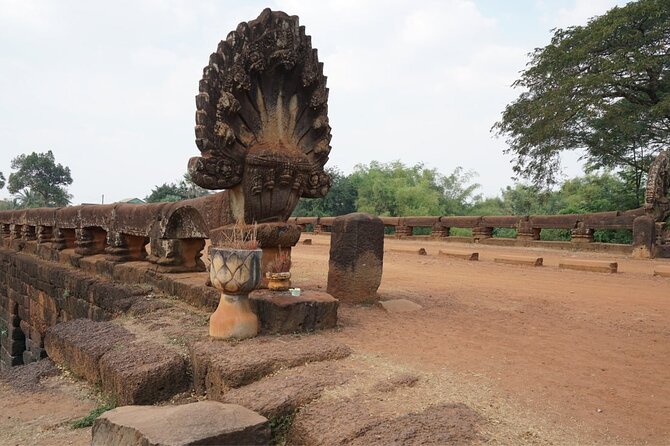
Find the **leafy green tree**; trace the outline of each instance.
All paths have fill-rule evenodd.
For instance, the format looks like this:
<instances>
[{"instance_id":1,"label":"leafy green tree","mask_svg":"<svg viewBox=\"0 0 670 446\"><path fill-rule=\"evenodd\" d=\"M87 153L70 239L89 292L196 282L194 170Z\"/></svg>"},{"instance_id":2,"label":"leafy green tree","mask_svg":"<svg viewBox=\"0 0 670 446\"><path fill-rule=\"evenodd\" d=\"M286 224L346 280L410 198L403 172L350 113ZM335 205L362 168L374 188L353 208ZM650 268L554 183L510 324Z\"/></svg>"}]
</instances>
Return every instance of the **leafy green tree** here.
<instances>
[{"instance_id":1,"label":"leafy green tree","mask_svg":"<svg viewBox=\"0 0 670 446\"><path fill-rule=\"evenodd\" d=\"M359 211L382 216L437 215L443 214L448 206L452 206L452 212L456 212L458 207L462 207L458 200L465 200L478 186L471 188L457 182L464 177L459 167L449 177L445 177L438 173L436 169L426 169L422 163L409 167L398 161L387 163L381 163L374 161L367 165L357 165L352 176L352 180L358 192L357 207ZM445 191L445 186L457 186L453 190Z\"/></svg>"},{"instance_id":2,"label":"leafy green tree","mask_svg":"<svg viewBox=\"0 0 670 446\"><path fill-rule=\"evenodd\" d=\"M639 189L643 174L658 151L668 146L670 131L670 5L667 0L639 0L622 7L616 7L605 14L591 19L587 25L555 30L550 44L531 53L528 66L513 86L525 89L520 96L505 108L501 120L492 127L498 135L506 137L509 147L505 152L514 155L514 170L517 175L542 186L556 183L560 165L560 152L584 148L584 157L590 168L628 167L636 173L635 188Z\"/></svg>"},{"instance_id":3,"label":"leafy green tree","mask_svg":"<svg viewBox=\"0 0 670 446\"><path fill-rule=\"evenodd\" d=\"M317 199L311 199L301 198L293 213L294 216L336 216L356 212L356 207L357 191L350 177L345 175L337 167L332 168L326 168L326 172L331 176L331 189L325 197Z\"/></svg>"},{"instance_id":4,"label":"leafy green tree","mask_svg":"<svg viewBox=\"0 0 670 446\"><path fill-rule=\"evenodd\" d=\"M0 189L2 189L5 185L5 178L2 172L0 172Z\"/></svg>"},{"instance_id":5,"label":"leafy green tree","mask_svg":"<svg viewBox=\"0 0 670 446\"><path fill-rule=\"evenodd\" d=\"M17 170L9 175L8 184L8 189L10 193L17 195L15 200L19 207L49 207L64 206L70 203L71 196L65 187L73 183L69 167L56 163L52 151L41 153L22 154L11 161L11 168Z\"/></svg>"},{"instance_id":6,"label":"leafy green tree","mask_svg":"<svg viewBox=\"0 0 670 446\"><path fill-rule=\"evenodd\" d=\"M145 201L150 203L159 202L172 202L204 196L211 193L209 190L202 188L194 183L187 172L178 183L166 183L159 185L152 189L152 191L145 199Z\"/></svg>"}]
</instances>

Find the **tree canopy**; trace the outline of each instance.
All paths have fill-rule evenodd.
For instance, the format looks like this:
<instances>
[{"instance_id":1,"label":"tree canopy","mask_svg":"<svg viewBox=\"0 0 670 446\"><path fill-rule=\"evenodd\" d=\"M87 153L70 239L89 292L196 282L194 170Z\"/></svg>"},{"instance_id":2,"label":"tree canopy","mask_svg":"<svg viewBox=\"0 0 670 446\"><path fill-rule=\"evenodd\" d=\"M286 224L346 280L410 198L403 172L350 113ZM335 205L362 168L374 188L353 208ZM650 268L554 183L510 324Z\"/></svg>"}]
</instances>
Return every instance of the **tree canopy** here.
<instances>
[{"instance_id":1,"label":"tree canopy","mask_svg":"<svg viewBox=\"0 0 670 446\"><path fill-rule=\"evenodd\" d=\"M194 183L187 172L178 183L164 183L153 188L151 193L144 200L149 203L160 202L171 202L198 197L210 194L209 190L202 188Z\"/></svg>"},{"instance_id":2,"label":"tree canopy","mask_svg":"<svg viewBox=\"0 0 670 446\"><path fill-rule=\"evenodd\" d=\"M71 196L65 187L73 183L69 167L56 163L52 150L45 153L22 154L11 160L11 168L17 170L9 175L8 182L8 188L9 192L16 195L16 200L18 207L50 207L65 206L70 203Z\"/></svg>"},{"instance_id":3,"label":"tree canopy","mask_svg":"<svg viewBox=\"0 0 670 446\"><path fill-rule=\"evenodd\" d=\"M499 122L491 129L500 136L505 136L510 147L505 152L513 155L513 167L517 176L531 180L534 184L543 186L556 183L560 169L560 152L582 148L588 169L628 167L635 174L634 184L639 188L644 173L658 151L668 146L670 133L670 3L666 0L638 0L591 19L587 25L555 30L550 44L531 53L527 67L513 86L525 89L518 98L506 107Z\"/></svg>"},{"instance_id":4,"label":"tree canopy","mask_svg":"<svg viewBox=\"0 0 670 446\"><path fill-rule=\"evenodd\" d=\"M2 189L5 185L5 178L2 172L0 172L0 189Z\"/></svg>"}]
</instances>

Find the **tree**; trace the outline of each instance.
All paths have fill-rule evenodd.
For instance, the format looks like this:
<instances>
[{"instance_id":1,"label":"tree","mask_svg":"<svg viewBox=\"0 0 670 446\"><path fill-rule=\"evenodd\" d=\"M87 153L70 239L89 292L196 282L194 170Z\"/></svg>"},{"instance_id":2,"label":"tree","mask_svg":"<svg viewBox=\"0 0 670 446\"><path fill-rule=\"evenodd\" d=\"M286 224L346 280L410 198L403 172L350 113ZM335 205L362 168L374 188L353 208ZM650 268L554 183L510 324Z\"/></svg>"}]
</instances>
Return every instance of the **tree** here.
<instances>
[{"instance_id":1,"label":"tree","mask_svg":"<svg viewBox=\"0 0 670 446\"><path fill-rule=\"evenodd\" d=\"M17 170L9 175L8 184L8 189L10 193L18 195L16 199L20 207L49 207L64 206L70 203L71 196L64 187L73 183L69 167L56 163L52 150L45 153L38 153L34 152L28 155L23 154L11 160L11 168Z\"/></svg>"},{"instance_id":2,"label":"tree","mask_svg":"<svg viewBox=\"0 0 670 446\"><path fill-rule=\"evenodd\" d=\"M591 19L587 25L555 30L550 44L531 53L529 64L512 86L526 89L517 99L506 107L499 122L491 129L499 136L506 136L509 147L505 152L513 155L514 170L517 176L529 179L536 185L550 185L557 181L560 164L560 152L584 148L583 158L590 169L628 167L636 173L636 188L640 186L643 175L657 151L667 147L670 135L670 3L666 0L639 0L620 8L616 7L605 14Z\"/></svg>"},{"instance_id":3,"label":"tree","mask_svg":"<svg viewBox=\"0 0 670 446\"><path fill-rule=\"evenodd\" d=\"M334 166L333 168L326 168L326 172L331 176L331 189L325 197L316 199L311 199L301 198L293 213L294 216L336 216L356 212L357 191L350 177L343 174L343 172Z\"/></svg>"},{"instance_id":4,"label":"tree","mask_svg":"<svg viewBox=\"0 0 670 446\"><path fill-rule=\"evenodd\" d=\"M420 163L409 167L398 161L386 164L374 161L367 165L358 165L351 177L358 193L357 210L382 216L439 215L464 214L480 196L473 195L479 184L468 184L475 175L470 172L465 172L458 166L449 176L444 176L435 169L429 169Z\"/></svg>"},{"instance_id":5,"label":"tree","mask_svg":"<svg viewBox=\"0 0 670 446\"><path fill-rule=\"evenodd\" d=\"M211 193L209 190L202 188L194 183L187 172L178 183L165 183L155 187L149 195L145 199L145 201L150 203L157 202L172 202L204 196Z\"/></svg>"},{"instance_id":6,"label":"tree","mask_svg":"<svg viewBox=\"0 0 670 446\"><path fill-rule=\"evenodd\" d=\"M2 172L0 172L0 189L2 189L5 185L5 178Z\"/></svg>"}]
</instances>

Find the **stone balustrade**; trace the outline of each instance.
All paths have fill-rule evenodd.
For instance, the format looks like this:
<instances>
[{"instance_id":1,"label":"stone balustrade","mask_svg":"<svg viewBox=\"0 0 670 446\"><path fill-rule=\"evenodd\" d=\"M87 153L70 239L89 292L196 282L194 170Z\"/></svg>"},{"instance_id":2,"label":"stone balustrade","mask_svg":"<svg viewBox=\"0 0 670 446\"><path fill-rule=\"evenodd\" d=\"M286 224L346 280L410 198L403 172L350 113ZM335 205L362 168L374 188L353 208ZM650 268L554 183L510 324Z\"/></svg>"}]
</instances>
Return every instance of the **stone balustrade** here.
<instances>
[{"instance_id":1,"label":"stone balustrade","mask_svg":"<svg viewBox=\"0 0 670 446\"><path fill-rule=\"evenodd\" d=\"M85 205L56 208L43 208L8 211L0 211L0 234L3 246L22 251L28 242L36 241L38 254L53 258L60 251L71 248L78 257L105 253L108 260L115 261L148 260L156 264L158 269L165 272L200 271L205 269L204 263L200 260L201 252L209 235L207 225L196 208L184 202L173 203L135 204Z\"/></svg>"},{"instance_id":2,"label":"stone balustrade","mask_svg":"<svg viewBox=\"0 0 670 446\"><path fill-rule=\"evenodd\" d=\"M433 238L446 240L455 239L466 241L481 242L494 238L494 228L507 228L516 230L516 237L506 237L507 240L518 240L528 244L540 240L542 229L558 229L569 230L571 235L570 244L583 244L594 243L594 230L630 230L634 232L636 227L643 227L634 223L640 219L651 219L656 231L645 231L645 246L655 245L658 256L667 251L666 238L662 235L665 228L665 222L654 222L652 217L647 215L643 207L627 211L617 211L582 214L514 216L419 216L397 217L380 217L386 228L393 228L396 238L413 237L415 228L428 228ZM294 217L288 220L305 230L312 226L314 232L327 232L332 224L334 217ZM452 235L452 228L463 228L472 230L472 236L465 238ZM641 236L634 234L632 239L639 240ZM633 247L639 243L634 241ZM642 257L648 256L642 253ZM651 257L656 255L651 253Z\"/></svg>"}]
</instances>

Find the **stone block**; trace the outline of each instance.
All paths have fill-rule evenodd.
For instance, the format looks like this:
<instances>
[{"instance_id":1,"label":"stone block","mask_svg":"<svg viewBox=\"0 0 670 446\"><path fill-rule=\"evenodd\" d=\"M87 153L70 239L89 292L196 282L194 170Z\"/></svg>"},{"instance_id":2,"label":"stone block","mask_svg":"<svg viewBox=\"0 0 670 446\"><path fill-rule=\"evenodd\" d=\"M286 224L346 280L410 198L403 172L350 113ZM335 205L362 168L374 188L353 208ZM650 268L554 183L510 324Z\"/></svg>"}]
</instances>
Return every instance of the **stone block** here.
<instances>
[{"instance_id":1,"label":"stone block","mask_svg":"<svg viewBox=\"0 0 670 446\"><path fill-rule=\"evenodd\" d=\"M201 393L206 392L209 398L220 399L228 390L252 383L281 369L296 367L308 363L344 358L351 354L350 347L317 335L298 337L255 338L234 344L220 341L201 341L190 345L195 390Z\"/></svg>"},{"instance_id":2,"label":"stone block","mask_svg":"<svg viewBox=\"0 0 670 446\"><path fill-rule=\"evenodd\" d=\"M656 266L654 269L653 275L656 276L662 277L666 277L670 278L670 267L664 266Z\"/></svg>"},{"instance_id":3,"label":"stone block","mask_svg":"<svg viewBox=\"0 0 670 446\"><path fill-rule=\"evenodd\" d=\"M47 330L44 341L45 348L49 356L54 362L68 366L74 373L93 383L100 383L100 374L99 361L102 356L117 345L122 345L132 342L134 336L124 328L111 322L95 322L85 319L76 319L54 326Z\"/></svg>"},{"instance_id":4,"label":"stone block","mask_svg":"<svg viewBox=\"0 0 670 446\"><path fill-rule=\"evenodd\" d=\"M176 406L124 406L104 413L95 421L92 430L92 446L176 445L228 444L233 445L263 445L271 443L271 432L267 418L241 406L210 401L202 401L194 403Z\"/></svg>"},{"instance_id":5,"label":"stone block","mask_svg":"<svg viewBox=\"0 0 670 446\"><path fill-rule=\"evenodd\" d=\"M651 258L655 257L656 225L655 220L650 216L638 216L633 222L633 247L632 256L638 258Z\"/></svg>"},{"instance_id":6,"label":"stone block","mask_svg":"<svg viewBox=\"0 0 670 446\"><path fill-rule=\"evenodd\" d=\"M439 250L439 255L447 257L454 258L471 261L479 261L479 252L467 252L459 251L443 250Z\"/></svg>"},{"instance_id":7,"label":"stone block","mask_svg":"<svg viewBox=\"0 0 670 446\"><path fill-rule=\"evenodd\" d=\"M406 299L392 299L394 300L380 301L379 304L384 310L389 313L398 313L415 311L419 310L423 308L422 306L411 301Z\"/></svg>"},{"instance_id":8,"label":"stone block","mask_svg":"<svg viewBox=\"0 0 670 446\"><path fill-rule=\"evenodd\" d=\"M618 269L618 265L617 262L590 260L564 259L559 262L559 268L563 269L567 269L585 271L595 272L616 273Z\"/></svg>"},{"instance_id":9,"label":"stone block","mask_svg":"<svg viewBox=\"0 0 670 446\"><path fill-rule=\"evenodd\" d=\"M249 295L252 309L259 319L261 333L287 333L311 331L336 327L339 301L327 293L313 290L303 290L300 296L292 296L289 291L277 292L266 290L256 290Z\"/></svg>"},{"instance_id":10,"label":"stone block","mask_svg":"<svg viewBox=\"0 0 670 446\"><path fill-rule=\"evenodd\" d=\"M185 390L188 386L185 360L179 354L152 344L146 344L132 343L108 350L100 359L100 376L103 390L113 395L117 405L133 405L152 404L169 398L175 394Z\"/></svg>"},{"instance_id":11,"label":"stone block","mask_svg":"<svg viewBox=\"0 0 670 446\"><path fill-rule=\"evenodd\" d=\"M538 267L543 265L543 258L539 257L529 256L500 256L494 258L494 262L497 263L517 265L521 265Z\"/></svg>"},{"instance_id":12,"label":"stone block","mask_svg":"<svg viewBox=\"0 0 670 446\"><path fill-rule=\"evenodd\" d=\"M368 302L377 300L377 290L381 282L383 263L384 239L384 224L380 218L358 212L335 218L333 222L331 241L327 292L343 302L354 303Z\"/></svg>"}]
</instances>

